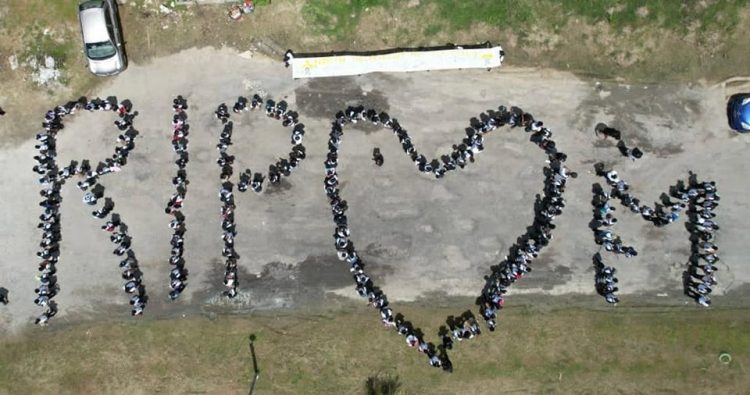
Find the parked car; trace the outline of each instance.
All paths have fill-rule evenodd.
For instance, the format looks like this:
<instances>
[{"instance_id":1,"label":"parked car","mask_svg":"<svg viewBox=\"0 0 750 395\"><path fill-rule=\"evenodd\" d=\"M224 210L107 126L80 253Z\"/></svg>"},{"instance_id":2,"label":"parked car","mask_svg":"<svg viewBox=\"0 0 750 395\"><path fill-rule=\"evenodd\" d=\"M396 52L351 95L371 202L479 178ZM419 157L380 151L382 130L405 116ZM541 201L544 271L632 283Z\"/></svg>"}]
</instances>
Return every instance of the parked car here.
<instances>
[{"instance_id":1,"label":"parked car","mask_svg":"<svg viewBox=\"0 0 750 395\"><path fill-rule=\"evenodd\" d=\"M117 7L116 0L81 0L79 4L79 18L84 46L84 52L88 62L88 67L92 73L101 76L110 76L122 72L127 66L127 60L124 50L122 36Z\"/></svg>"},{"instance_id":2,"label":"parked car","mask_svg":"<svg viewBox=\"0 0 750 395\"><path fill-rule=\"evenodd\" d=\"M750 93L741 93L731 96L727 105L727 112L729 124L731 128L741 133L745 133L750 132Z\"/></svg>"}]
</instances>

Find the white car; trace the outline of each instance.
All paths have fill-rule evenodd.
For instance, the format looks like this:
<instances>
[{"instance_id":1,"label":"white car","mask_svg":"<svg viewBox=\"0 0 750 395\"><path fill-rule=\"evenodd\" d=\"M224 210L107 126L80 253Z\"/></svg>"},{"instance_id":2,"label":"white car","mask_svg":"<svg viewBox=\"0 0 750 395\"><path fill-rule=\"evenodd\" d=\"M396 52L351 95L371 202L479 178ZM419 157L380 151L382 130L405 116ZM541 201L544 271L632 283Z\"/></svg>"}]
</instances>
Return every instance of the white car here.
<instances>
[{"instance_id":1,"label":"white car","mask_svg":"<svg viewBox=\"0 0 750 395\"><path fill-rule=\"evenodd\" d=\"M117 10L116 0L82 0L79 4L79 18L84 46L84 52L88 62L88 67L93 74L101 76L111 76L119 73L127 68L127 61L124 51L122 37Z\"/></svg>"}]
</instances>

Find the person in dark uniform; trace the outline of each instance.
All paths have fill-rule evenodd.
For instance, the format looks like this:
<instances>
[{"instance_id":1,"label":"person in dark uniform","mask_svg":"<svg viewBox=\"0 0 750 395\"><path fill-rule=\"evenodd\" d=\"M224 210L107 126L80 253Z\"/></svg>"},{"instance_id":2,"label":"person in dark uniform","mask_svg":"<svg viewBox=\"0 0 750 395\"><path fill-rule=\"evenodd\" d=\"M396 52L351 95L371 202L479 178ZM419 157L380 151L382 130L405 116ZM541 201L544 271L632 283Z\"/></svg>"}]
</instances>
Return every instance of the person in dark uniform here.
<instances>
[{"instance_id":1,"label":"person in dark uniform","mask_svg":"<svg viewBox=\"0 0 750 395\"><path fill-rule=\"evenodd\" d=\"M378 167L382 166L384 162L384 158L379 148L375 147L373 150L373 158L372 158L374 162Z\"/></svg>"},{"instance_id":2,"label":"person in dark uniform","mask_svg":"<svg viewBox=\"0 0 750 395\"><path fill-rule=\"evenodd\" d=\"M6 288L2 287L0 287L0 303L7 305L9 302L8 296L9 292Z\"/></svg>"}]
</instances>

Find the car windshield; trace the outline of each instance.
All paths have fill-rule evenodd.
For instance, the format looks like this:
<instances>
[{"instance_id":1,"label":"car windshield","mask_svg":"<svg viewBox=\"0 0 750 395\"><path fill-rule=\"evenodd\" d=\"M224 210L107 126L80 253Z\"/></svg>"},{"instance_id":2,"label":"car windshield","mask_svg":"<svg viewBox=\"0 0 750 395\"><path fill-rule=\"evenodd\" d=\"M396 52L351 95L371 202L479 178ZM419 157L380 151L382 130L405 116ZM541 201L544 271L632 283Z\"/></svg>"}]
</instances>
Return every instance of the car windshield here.
<instances>
[{"instance_id":1,"label":"car windshield","mask_svg":"<svg viewBox=\"0 0 750 395\"><path fill-rule=\"evenodd\" d=\"M110 41L105 41L107 42L103 42L86 44L86 49L87 55L90 59L95 60L103 60L113 56L116 52L115 48Z\"/></svg>"},{"instance_id":2,"label":"car windshield","mask_svg":"<svg viewBox=\"0 0 750 395\"><path fill-rule=\"evenodd\" d=\"M84 10L92 8L102 8L103 4L104 3L100 0L91 0L83 3L79 5L79 10Z\"/></svg>"}]
</instances>

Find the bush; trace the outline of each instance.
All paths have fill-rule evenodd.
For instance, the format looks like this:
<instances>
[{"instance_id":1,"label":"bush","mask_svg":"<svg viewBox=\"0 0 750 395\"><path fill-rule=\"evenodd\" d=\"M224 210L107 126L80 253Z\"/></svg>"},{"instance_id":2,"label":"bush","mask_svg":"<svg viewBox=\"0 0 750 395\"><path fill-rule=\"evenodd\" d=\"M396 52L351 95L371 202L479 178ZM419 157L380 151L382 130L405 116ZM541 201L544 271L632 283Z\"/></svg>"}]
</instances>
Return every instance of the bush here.
<instances>
[{"instance_id":1,"label":"bush","mask_svg":"<svg viewBox=\"0 0 750 395\"><path fill-rule=\"evenodd\" d=\"M394 376L388 373L378 373L377 375L369 377L365 383L365 393L368 395L396 395L401 386L401 382L398 376Z\"/></svg>"}]
</instances>

